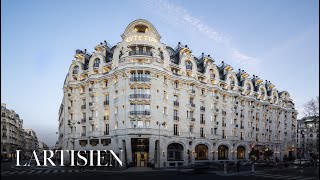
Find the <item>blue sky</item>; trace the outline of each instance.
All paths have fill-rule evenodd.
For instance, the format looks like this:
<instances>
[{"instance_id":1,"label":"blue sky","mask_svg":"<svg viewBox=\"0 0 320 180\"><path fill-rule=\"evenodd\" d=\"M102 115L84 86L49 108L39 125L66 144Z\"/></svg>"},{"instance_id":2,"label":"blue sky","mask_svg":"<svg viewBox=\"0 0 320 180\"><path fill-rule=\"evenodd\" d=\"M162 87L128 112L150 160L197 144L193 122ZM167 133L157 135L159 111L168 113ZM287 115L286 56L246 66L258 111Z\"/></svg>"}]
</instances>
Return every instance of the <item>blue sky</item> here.
<instances>
[{"instance_id":1,"label":"blue sky","mask_svg":"<svg viewBox=\"0 0 320 180\"><path fill-rule=\"evenodd\" d=\"M161 0L114 1L96 0L87 1L83 0L45 0L2 0L1 8L1 102L6 103L8 108L16 110L24 120L24 127L34 129L41 140L52 146L57 139L55 133L58 129L58 111L63 95L62 87L65 76L72 61L76 49L86 49L91 52L96 45L105 40L110 44L114 45L122 40L120 36L131 21L141 18L151 22L162 36L161 41L170 46L176 46L179 41L188 45L196 56L200 56L202 52L209 54L215 59L218 65L223 61L233 66L235 70L240 68L265 80L270 80L279 91L286 90L290 93L299 111L299 117L303 116L302 105L311 98L319 95L319 2L315 0L267 0L263 1L253 0L215 0L189 1L177 0L173 1Z\"/></svg>"}]
</instances>

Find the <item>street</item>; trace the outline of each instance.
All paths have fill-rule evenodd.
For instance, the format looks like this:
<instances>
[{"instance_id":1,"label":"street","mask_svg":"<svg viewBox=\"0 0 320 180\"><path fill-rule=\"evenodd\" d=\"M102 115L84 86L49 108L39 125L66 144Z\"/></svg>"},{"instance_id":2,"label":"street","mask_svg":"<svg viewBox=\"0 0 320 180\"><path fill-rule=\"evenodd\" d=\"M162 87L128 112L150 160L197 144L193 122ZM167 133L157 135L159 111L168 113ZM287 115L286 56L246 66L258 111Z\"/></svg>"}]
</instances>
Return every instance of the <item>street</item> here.
<instances>
[{"instance_id":1,"label":"street","mask_svg":"<svg viewBox=\"0 0 320 180\"><path fill-rule=\"evenodd\" d=\"M230 168L225 172L222 170L212 168L199 171L195 171L194 169L168 169L154 170L150 168L140 168L118 169L87 168L86 166L84 173L79 167L37 167L33 166L27 167L16 167L13 162L6 162L1 164L1 178L6 179L20 179L30 177L34 178L38 177L42 179L46 177L56 177L69 179L73 177L79 179L93 177L96 179L109 177L107 179L119 179L119 180L131 178L148 179L154 180L159 179L182 178L186 180L190 179L201 178L227 179L244 178L249 180L252 179L285 179L296 180L300 179L309 180L314 180L319 179L319 166L314 167L296 168L292 167L284 168L279 168L275 167L271 168L258 168L253 172L247 167L240 168L240 172L237 172Z\"/></svg>"}]
</instances>

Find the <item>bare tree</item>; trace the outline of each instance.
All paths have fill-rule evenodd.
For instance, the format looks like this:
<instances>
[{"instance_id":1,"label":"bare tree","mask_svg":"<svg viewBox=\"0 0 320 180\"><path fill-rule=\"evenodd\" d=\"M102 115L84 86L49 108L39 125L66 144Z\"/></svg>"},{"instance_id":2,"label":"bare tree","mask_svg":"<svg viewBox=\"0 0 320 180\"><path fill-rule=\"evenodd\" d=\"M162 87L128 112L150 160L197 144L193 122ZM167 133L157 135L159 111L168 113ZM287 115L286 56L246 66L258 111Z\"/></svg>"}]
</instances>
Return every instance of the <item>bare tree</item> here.
<instances>
[{"instance_id":1,"label":"bare tree","mask_svg":"<svg viewBox=\"0 0 320 180\"><path fill-rule=\"evenodd\" d=\"M306 116L313 117L319 117L319 96L316 96L318 97L313 98L305 104L304 105L304 113Z\"/></svg>"}]
</instances>

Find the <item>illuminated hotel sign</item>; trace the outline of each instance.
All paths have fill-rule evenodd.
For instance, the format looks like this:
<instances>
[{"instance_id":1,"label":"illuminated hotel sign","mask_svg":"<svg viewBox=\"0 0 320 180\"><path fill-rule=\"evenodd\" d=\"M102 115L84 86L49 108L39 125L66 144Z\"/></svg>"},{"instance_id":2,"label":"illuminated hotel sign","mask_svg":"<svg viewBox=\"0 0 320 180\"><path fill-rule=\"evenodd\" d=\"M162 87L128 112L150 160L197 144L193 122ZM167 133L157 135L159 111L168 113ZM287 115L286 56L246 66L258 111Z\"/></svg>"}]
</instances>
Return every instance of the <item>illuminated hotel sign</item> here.
<instances>
[{"instance_id":1,"label":"illuminated hotel sign","mask_svg":"<svg viewBox=\"0 0 320 180\"><path fill-rule=\"evenodd\" d=\"M138 41L145 41L153 43L159 42L154 38L149 36L138 36L134 35L136 36L131 36L126 38L125 41L129 43L129 42Z\"/></svg>"}]
</instances>

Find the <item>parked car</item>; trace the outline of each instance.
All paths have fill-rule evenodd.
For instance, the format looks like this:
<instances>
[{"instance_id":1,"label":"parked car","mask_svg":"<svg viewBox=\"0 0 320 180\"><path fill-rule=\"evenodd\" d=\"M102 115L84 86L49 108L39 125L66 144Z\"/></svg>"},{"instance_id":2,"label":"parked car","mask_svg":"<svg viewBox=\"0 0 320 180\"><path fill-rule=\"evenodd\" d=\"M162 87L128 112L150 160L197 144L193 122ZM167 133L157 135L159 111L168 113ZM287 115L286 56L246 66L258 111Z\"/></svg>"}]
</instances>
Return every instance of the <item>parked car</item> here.
<instances>
[{"instance_id":1,"label":"parked car","mask_svg":"<svg viewBox=\"0 0 320 180\"><path fill-rule=\"evenodd\" d=\"M309 160L307 159L303 159L299 160L301 159L297 159L294 161L294 165L298 166L302 165L300 166L309 166L313 163Z\"/></svg>"}]
</instances>

